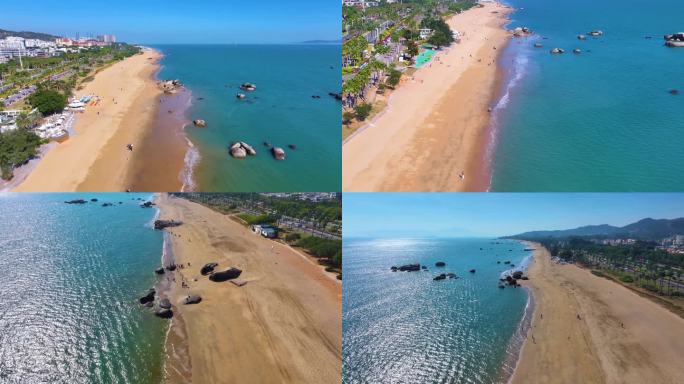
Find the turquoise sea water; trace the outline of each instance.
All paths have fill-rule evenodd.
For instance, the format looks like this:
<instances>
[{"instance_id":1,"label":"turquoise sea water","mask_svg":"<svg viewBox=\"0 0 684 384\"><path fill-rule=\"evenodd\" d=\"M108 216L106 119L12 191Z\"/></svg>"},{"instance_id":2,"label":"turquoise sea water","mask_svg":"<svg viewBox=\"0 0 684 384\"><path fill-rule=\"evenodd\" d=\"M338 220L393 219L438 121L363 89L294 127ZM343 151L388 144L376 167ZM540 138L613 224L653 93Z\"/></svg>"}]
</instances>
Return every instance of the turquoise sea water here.
<instances>
[{"instance_id":1,"label":"turquoise sea water","mask_svg":"<svg viewBox=\"0 0 684 384\"><path fill-rule=\"evenodd\" d=\"M0 298L0 383L159 383L162 374L163 346L167 324L139 306L137 300L155 281L154 268L159 266L162 247L162 234L148 226L155 215L155 209L141 209L133 198L149 198L148 194L0 194ZM63 201L78 198L98 198L100 202L81 205L66 205ZM113 207L101 207L102 202L116 203Z\"/></svg>"},{"instance_id":2,"label":"turquoise sea water","mask_svg":"<svg viewBox=\"0 0 684 384\"><path fill-rule=\"evenodd\" d=\"M505 266L496 262L509 260L518 266L531 254L519 243L512 241L481 239L345 239L343 249L345 257L343 265L344 280L343 291L343 383L487 383L504 382L514 367L520 338L518 331L524 314L528 296L523 288L498 288L498 279ZM429 272L391 272L389 267L418 262L429 267ZM454 272L461 278L453 280L433 281L433 276L445 272ZM434 267L436 261L446 261L446 268ZM470 274L469 269L476 269L476 273Z\"/></svg>"},{"instance_id":3,"label":"turquoise sea water","mask_svg":"<svg viewBox=\"0 0 684 384\"><path fill-rule=\"evenodd\" d=\"M492 191L684 191L684 151L680 150L684 137L684 49L664 47L663 34L684 30L681 1L603 0L507 0L516 8L524 8L513 13L510 27L529 26L537 36L526 40L513 40L501 59L513 81L496 112ZM594 29L603 30L603 36L580 41L575 37ZM552 46L566 49L565 55L549 55ZM674 96L667 92L678 88L681 94ZM532 48L534 42L542 42L543 48ZM578 55L571 53L575 47L584 52Z\"/></svg>"},{"instance_id":4,"label":"turquoise sea water","mask_svg":"<svg viewBox=\"0 0 684 384\"><path fill-rule=\"evenodd\" d=\"M192 105L187 114L189 120L206 119L208 127L200 129L189 126L187 131L200 156L199 164L193 177L198 191L306 191L339 190L341 186L341 137L339 132L341 103L327 94L340 92L341 76L340 58L341 45L168 45L156 47L165 55L159 77L163 79L179 78L192 93ZM256 148L257 156L241 160L230 158L228 151L229 144L236 141L244 141ZM281 147L287 152L286 161L275 161L264 142ZM250 82L258 86L255 92L240 91L239 84ZM246 99L239 100L235 97L238 92L246 94ZM296 151L288 148L289 143L297 146ZM317 94L321 99L311 98Z\"/></svg>"}]
</instances>

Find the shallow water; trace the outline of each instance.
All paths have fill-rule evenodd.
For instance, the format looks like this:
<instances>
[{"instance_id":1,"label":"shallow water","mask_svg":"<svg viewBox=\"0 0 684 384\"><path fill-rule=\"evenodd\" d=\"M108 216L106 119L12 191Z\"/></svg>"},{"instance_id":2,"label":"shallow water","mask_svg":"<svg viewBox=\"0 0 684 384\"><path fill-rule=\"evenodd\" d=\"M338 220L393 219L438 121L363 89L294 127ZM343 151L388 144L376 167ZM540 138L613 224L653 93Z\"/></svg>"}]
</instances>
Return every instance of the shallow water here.
<instances>
[{"instance_id":1,"label":"shallow water","mask_svg":"<svg viewBox=\"0 0 684 384\"><path fill-rule=\"evenodd\" d=\"M612 0L599 2L588 0L509 0L509 4L522 9L512 14L513 21L509 27L528 26L538 34L533 38L512 40L501 59L510 79L518 78L517 84L510 89L495 117L496 148L493 155L492 191L676 191L684 189L682 170L684 155L680 144L684 139L684 97L668 94L670 89L684 90L684 77L680 74L684 63L684 49L665 48L662 35L682 30L682 20L679 0L648 2L633 0ZM604 36L580 41L576 36L595 29L603 30ZM554 47L565 48L566 54L552 56L548 51ZM534 42L541 42L544 48L532 48ZM575 47L584 51L578 55L572 53Z\"/></svg>"},{"instance_id":2,"label":"shallow water","mask_svg":"<svg viewBox=\"0 0 684 384\"><path fill-rule=\"evenodd\" d=\"M327 93L341 91L340 45L167 45L154 47L164 52L163 67L159 75L163 79L179 78L193 94L192 105L187 114L189 120L201 118L207 121L207 128L187 127L188 136L197 147L199 158L194 178L199 191L308 191L339 190L341 186L341 138L339 130L342 104ZM228 146L235 141L245 141L257 150L257 156L241 160L232 159L228 153ZM285 149L287 156L286 161L275 161L263 141ZM246 82L256 83L257 91L249 92L239 90L239 85ZM237 92L247 94L242 101L236 98ZM296 145L296 151L287 147L291 144ZM317 94L321 99L311 98Z\"/></svg>"},{"instance_id":3,"label":"shallow water","mask_svg":"<svg viewBox=\"0 0 684 384\"><path fill-rule=\"evenodd\" d=\"M133 198L149 198L150 194L0 194L0 232L4 235L0 239L0 317L0 383L159 383L162 374L163 345L167 324L139 306L137 300L155 281L154 268L159 266L162 246L162 234L149 226L155 214L155 209L141 209ZM101 201L82 205L66 205L63 201L78 198L97 198ZM101 207L102 202L116 203L113 207Z\"/></svg>"},{"instance_id":4,"label":"shallow water","mask_svg":"<svg viewBox=\"0 0 684 384\"><path fill-rule=\"evenodd\" d=\"M506 260L518 265L531 254L521 244L513 241L482 239L344 239L343 328L343 383L385 382L390 383L489 383L504 381L514 367L518 349L511 345L523 316L528 297L524 289L514 288L498 289L497 284ZM418 262L429 267L429 272L390 272L390 266ZM461 278L453 280L433 281L433 276L445 272L454 272ZM434 266L436 261L446 261L446 267L440 268ZM474 274L468 273L469 269L477 269Z\"/></svg>"}]
</instances>

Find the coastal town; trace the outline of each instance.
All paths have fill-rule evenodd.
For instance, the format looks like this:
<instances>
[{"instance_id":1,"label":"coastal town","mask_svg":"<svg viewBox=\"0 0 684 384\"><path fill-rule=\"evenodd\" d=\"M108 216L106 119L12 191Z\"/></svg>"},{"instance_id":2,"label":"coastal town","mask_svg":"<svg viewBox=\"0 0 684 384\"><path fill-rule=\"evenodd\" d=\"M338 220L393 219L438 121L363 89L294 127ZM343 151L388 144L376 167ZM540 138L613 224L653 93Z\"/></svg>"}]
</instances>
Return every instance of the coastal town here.
<instances>
[{"instance_id":1,"label":"coastal town","mask_svg":"<svg viewBox=\"0 0 684 384\"><path fill-rule=\"evenodd\" d=\"M361 123L382 109L391 91L400 84L402 77L409 77L417 70L429 63L440 50L460 41L461 35L459 31L451 29L443 20L478 5L477 1L472 0L420 2L405 2L394 0L373 1L353 0L344 0L343 5L343 121L343 138L349 137Z\"/></svg>"},{"instance_id":2,"label":"coastal town","mask_svg":"<svg viewBox=\"0 0 684 384\"><path fill-rule=\"evenodd\" d=\"M59 37L37 32L15 32L0 30L0 142L4 143L3 148L11 155L0 159L3 180L13 179L14 170L50 148L43 146L52 142L63 142L75 134L74 127L76 115L100 104L101 98L97 95L83 92L83 84L93 81L93 75L104 67L140 52L140 48L123 43L118 43L115 35L104 34L94 37Z\"/></svg>"}]
</instances>

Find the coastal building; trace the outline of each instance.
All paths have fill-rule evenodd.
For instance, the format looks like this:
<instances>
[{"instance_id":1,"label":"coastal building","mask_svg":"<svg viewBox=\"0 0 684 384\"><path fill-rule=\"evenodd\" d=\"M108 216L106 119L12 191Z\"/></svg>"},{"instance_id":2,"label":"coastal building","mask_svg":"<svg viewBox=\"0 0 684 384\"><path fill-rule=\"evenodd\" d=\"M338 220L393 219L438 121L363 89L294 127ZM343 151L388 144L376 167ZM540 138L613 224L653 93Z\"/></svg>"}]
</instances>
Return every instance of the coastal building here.
<instances>
[{"instance_id":1,"label":"coastal building","mask_svg":"<svg viewBox=\"0 0 684 384\"><path fill-rule=\"evenodd\" d=\"M277 229L274 227L270 225L264 224L256 224L251 226L251 228L253 232L267 238L277 238Z\"/></svg>"}]
</instances>

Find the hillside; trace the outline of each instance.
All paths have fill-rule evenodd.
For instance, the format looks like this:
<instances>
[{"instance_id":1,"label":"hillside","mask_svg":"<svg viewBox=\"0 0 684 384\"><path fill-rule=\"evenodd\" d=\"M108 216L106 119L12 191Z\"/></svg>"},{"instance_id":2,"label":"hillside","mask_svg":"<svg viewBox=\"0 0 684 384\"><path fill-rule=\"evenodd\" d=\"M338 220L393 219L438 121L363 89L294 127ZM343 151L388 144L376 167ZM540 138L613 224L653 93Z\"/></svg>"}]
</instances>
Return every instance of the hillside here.
<instances>
[{"instance_id":1,"label":"hillside","mask_svg":"<svg viewBox=\"0 0 684 384\"><path fill-rule=\"evenodd\" d=\"M3 39L9 36L15 36L22 37L28 39L53 40L58 37L49 34L34 32L23 31L19 32L0 29L0 39Z\"/></svg>"},{"instance_id":2,"label":"hillside","mask_svg":"<svg viewBox=\"0 0 684 384\"><path fill-rule=\"evenodd\" d=\"M646 218L634 223L621 227L617 227L605 224L599 225L584 226L572 229L547 231L543 230L527 232L507 237L507 238L526 239L562 238L571 237L625 237L634 238L642 240L657 240L679 234L684 234L684 218L670 219L658 219Z\"/></svg>"}]
</instances>

